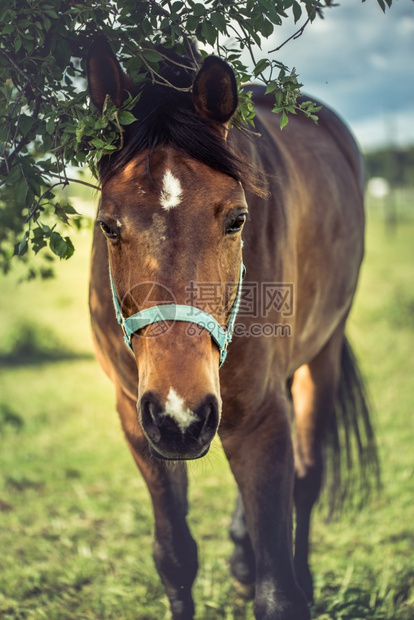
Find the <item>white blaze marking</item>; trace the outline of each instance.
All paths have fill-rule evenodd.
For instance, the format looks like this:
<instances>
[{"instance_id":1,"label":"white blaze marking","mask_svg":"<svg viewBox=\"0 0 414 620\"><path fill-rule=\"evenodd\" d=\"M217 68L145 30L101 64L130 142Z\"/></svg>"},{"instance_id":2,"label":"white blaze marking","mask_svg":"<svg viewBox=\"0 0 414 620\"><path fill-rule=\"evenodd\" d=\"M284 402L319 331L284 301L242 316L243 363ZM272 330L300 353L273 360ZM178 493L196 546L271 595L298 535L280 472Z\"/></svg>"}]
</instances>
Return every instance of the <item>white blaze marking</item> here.
<instances>
[{"instance_id":1,"label":"white blaze marking","mask_svg":"<svg viewBox=\"0 0 414 620\"><path fill-rule=\"evenodd\" d=\"M170 170L167 170L164 175L163 181L163 185L160 197L160 200L162 208L168 210L179 205L181 201L182 190L180 182L172 173Z\"/></svg>"},{"instance_id":2,"label":"white blaze marking","mask_svg":"<svg viewBox=\"0 0 414 620\"><path fill-rule=\"evenodd\" d=\"M176 423L183 434L189 426L197 419L194 413L189 409L185 407L184 400L170 387L165 407L165 415L171 417Z\"/></svg>"}]
</instances>

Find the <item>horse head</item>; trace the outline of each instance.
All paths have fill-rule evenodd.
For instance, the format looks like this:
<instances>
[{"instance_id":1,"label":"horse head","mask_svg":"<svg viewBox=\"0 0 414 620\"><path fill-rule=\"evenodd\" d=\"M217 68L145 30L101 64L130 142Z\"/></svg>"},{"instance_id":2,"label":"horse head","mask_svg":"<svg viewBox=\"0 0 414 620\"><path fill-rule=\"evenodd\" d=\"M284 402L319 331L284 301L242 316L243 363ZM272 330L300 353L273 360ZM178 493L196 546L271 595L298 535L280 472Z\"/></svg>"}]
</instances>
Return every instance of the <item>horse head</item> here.
<instances>
[{"instance_id":1,"label":"horse head","mask_svg":"<svg viewBox=\"0 0 414 620\"><path fill-rule=\"evenodd\" d=\"M138 372L137 410L140 423L152 454L163 459L196 459L206 454L220 422L221 408L219 369L227 342L221 347L213 332L217 329L225 334L234 315L241 278L242 252L241 232L247 216L242 159L230 150L226 140L229 123L237 108L237 88L233 71L223 60L208 56L198 73L191 68L178 70L186 86L180 90L150 83L143 86L134 114L137 120L125 129L123 150L102 160L100 167L102 195L96 220L106 238L113 294L119 322L130 327L127 340L136 361ZM92 45L88 59L88 81L92 101L102 112L107 94L120 107L127 96L139 92L124 72L106 40L101 37ZM139 321L145 311L152 319L141 328Z\"/></svg>"}]
</instances>

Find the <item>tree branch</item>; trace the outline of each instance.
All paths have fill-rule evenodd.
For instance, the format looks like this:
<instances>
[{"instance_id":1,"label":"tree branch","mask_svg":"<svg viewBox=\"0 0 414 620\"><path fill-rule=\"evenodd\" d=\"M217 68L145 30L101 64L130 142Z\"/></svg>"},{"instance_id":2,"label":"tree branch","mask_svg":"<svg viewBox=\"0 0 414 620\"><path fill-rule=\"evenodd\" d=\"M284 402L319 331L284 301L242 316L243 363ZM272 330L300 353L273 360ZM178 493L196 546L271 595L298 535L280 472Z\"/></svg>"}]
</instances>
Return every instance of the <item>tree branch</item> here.
<instances>
[{"instance_id":1,"label":"tree branch","mask_svg":"<svg viewBox=\"0 0 414 620\"><path fill-rule=\"evenodd\" d=\"M24 221L26 225L33 217L38 210L41 205L41 201L48 192L61 185L65 187L71 182L78 183L87 186L96 190L101 191L100 187L93 185L85 181L68 177L67 178L66 174L63 180L60 175L50 172L45 172L44 175L53 177L59 179L59 181L49 186L48 187L39 198L34 206Z\"/></svg>"},{"instance_id":2,"label":"tree branch","mask_svg":"<svg viewBox=\"0 0 414 620\"><path fill-rule=\"evenodd\" d=\"M322 8L319 6L315 6L303 25L299 30L287 39L280 45L274 49L269 51L268 54L278 51L288 43L289 41L298 39L303 33L308 24L312 21L316 14L318 14L320 18L325 19L322 12ZM334 7L339 5L332 3L327 7L323 8L329 8Z\"/></svg>"},{"instance_id":3,"label":"tree branch","mask_svg":"<svg viewBox=\"0 0 414 620\"><path fill-rule=\"evenodd\" d=\"M63 181L60 181L48 187L42 194L36 202L34 206L25 219L24 222L26 224L30 221L38 210L40 206L40 204L45 195L56 187L62 184L65 185L67 184Z\"/></svg>"},{"instance_id":4,"label":"tree branch","mask_svg":"<svg viewBox=\"0 0 414 620\"><path fill-rule=\"evenodd\" d=\"M16 157L23 148L29 144L30 140L26 135L17 145L9 156L4 155L4 163L0 167L0 175L8 173L13 162ZM33 113L33 119L37 120L40 110L40 98L38 97L35 103L35 107Z\"/></svg>"},{"instance_id":5,"label":"tree branch","mask_svg":"<svg viewBox=\"0 0 414 620\"><path fill-rule=\"evenodd\" d=\"M301 28L287 39L280 45L272 50L271 50L267 53L273 53L278 51L284 47L289 41L294 40L300 37L303 33L306 27L309 23L311 21L311 17L308 17L307 19Z\"/></svg>"},{"instance_id":6,"label":"tree branch","mask_svg":"<svg viewBox=\"0 0 414 620\"><path fill-rule=\"evenodd\" d=\"M66 185L70 182L81 184L85 186L89 187L98 191L101 191L101 187L98 186L82 180L69 177L65 176L65 180L61 180L60 184L62 184ZM52 177L61 179L61 176L57 174L50 172L44 172L45 176L50 176Z\"/></svg>"},{"instance_id":7,"label":"tree branch","mask_svg":"<svg viewBox=\"0 0 414 620\"><path fill-rule=\"evenodd\" d=\"M23 77L24 81L23 88L25 88L28 84L34 90L38 91L41 97L51 104L55 103L53 98L46 96L44 92L34 83L27 76L19 67L9 55L6 51L0 48L0 52L4 58L6 58L10 65L15 69L17 73Z\"/></svg>"}]
</instances>

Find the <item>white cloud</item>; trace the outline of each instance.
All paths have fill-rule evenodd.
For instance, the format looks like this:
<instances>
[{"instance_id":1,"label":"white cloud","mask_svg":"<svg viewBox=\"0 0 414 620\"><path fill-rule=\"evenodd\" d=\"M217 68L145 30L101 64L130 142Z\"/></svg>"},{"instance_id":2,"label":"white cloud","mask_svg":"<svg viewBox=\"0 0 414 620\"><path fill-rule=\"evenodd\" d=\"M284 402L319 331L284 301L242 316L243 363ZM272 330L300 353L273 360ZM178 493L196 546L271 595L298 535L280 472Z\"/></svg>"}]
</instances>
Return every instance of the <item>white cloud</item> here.
<instances>
[{"instance_id":1,"label":"white cloud","mask_svg":"<svg viewBox=\"0 0 414 620\"><path fill-rule=\"evenodd\" d=\"M399 110L394 113L377 114L371 118L365 118L361 120L357 120L352 123L351 127L360 145L365 149L374 149L383 145L396 146L406 146L414 144L414 105L409 110Z\"/></svg>"},{"instance_id":2,"label":"white cloud","mask_svg":"<svg viewBox=\"0 0 414 620\"><path fill-rule=\"evenodd\" d=\"M394 139L396 143L405 144L414 141L414 4L412 0L394 0L392 7L384 15L375 0L345 0L341 6L325 10L325 19L317 19L308 26L301 37L292 41L271 56L297 69L305 92L315 96L338 111L355 131L363 149L390 142L390 124L386 119L392 117L396 132ZM276 29L271 39L263 43L263 55L283 42L300 27L300 23L295 26L293 22Z\"/></svg>"},{"instance_id":3,"label":"white cloud","mask_svg":"<svg viewBox=\"0 0 414 620\"><path fill-rule=\"evenodd\" d=\"M375 69L383 70L387 69L390 65L390 62L385 53L381 53L375 52L376 53L369 54L368 59L369 64Z\"/></svg>"}]
</instances>

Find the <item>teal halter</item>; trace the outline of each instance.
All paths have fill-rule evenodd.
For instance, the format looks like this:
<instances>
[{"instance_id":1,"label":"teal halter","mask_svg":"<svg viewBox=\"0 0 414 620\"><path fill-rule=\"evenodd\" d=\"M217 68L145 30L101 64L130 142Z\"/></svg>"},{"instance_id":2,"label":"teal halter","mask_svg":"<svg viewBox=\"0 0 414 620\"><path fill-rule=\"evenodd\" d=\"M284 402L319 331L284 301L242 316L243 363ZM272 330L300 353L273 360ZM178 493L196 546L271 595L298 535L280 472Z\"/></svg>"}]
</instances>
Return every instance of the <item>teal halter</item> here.
<instances>
[{"instance_id":1,"label":"teal halter","mask_svg":"<svg viewBox=\"0 0 414 620\"><path fill-rule=\"evenodd\" d=\"M195 324L209 332L213 340L218 346L220 353L220 368L226 359L228 346L232 339L236 317L240 305L243 279L245 268L242 260L241 262L237 292L227 327L223 328L213 316L194 306L175 304L156 305L138 312L127 318L123 316L114 283L110 265L109 272L112 295L117 321L121 325L124 335L124 341L133 353L132 342L132 335L146 327L155 323L169 320L187 322Z\"/></svg>"}]
</instances>

